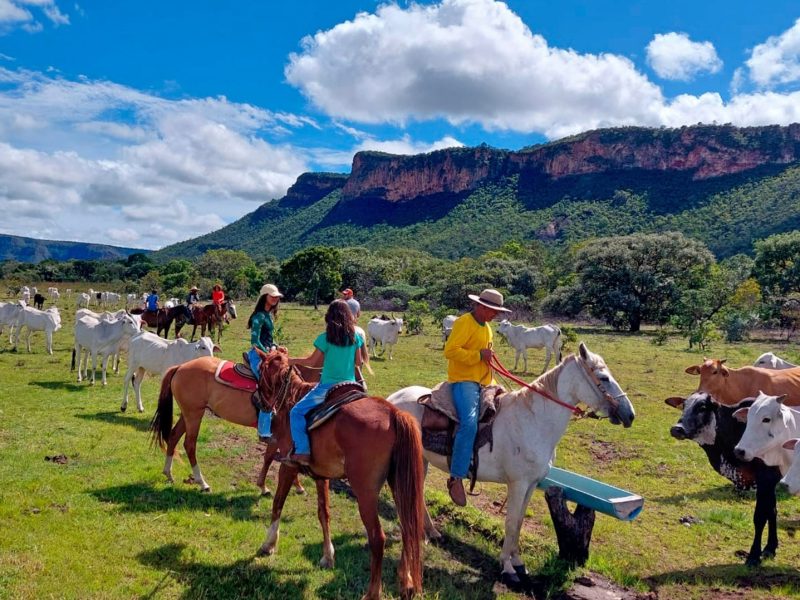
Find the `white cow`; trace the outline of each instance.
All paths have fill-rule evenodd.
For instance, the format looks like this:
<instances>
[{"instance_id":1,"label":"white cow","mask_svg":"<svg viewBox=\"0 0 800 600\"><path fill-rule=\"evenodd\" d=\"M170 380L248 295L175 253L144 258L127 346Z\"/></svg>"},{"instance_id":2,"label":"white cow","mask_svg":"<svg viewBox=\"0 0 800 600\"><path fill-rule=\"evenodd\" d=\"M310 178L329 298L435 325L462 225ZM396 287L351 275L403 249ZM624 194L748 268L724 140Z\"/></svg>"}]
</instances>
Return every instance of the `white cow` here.
<instances>
[{"instance_id":1,"label":"white cow","mask_svg":"<svg viewBox=\"0 0 800 600\"><path fill-rule=\"evenodd\" d=\"M106 375L108 359L119 352L121 344L125 338L130 338L139 332L139 325L131 315L125 314L120 318L113 321L100 320L90 316L84 316L78 319L75 324L75 345L72 358L72 368L75 368L75 357L78 356L78 381L82 382L82 375L86 377L88 358L83 361L83 370L81 366L83 349L87 349L92 357L92 369L91 384L95 384L95 373L98 354L102 357L102 384L107 385Z\"/></svg>"},{"instance_id":2,"label":"white cow","mask_svg":"<svg viewBox=\"0 0 800 600\"><path fill-rule=\"evenodd\" d=\"M178 302L176 298L171 298L164 303L164 308L168 309L173 308L179 304L179 300Z\"/></svg>"},{"instance_id":3,"label":"white cow","mask_svg":"<svg viewBox=\"0 0 800 600\"><path fill-rule=\"evenodd\" d=\"M128 293L126 297L126 306L130 307L131 306L136 306L138 303L139 298L138 294L134 293Z\"/></svg>"},{"instance_id":4,"label":"white cow","mask_svg":"<svg viewBox=\"0 0 800 600\"><path fill-rule=\"evenodd\" d=\"M394 318L386 320L375 317L369 321L367 326L368 344L372 355L376 357L376 348L379 343L382 347L381 356L388 348L389 356L389 360L392 360L393 354L393 348L402 332L403 322L403 318Z\"/></svg>"},{"instance_id":5,"label":"white cow","mask_svg":"<svg viewBox=\"0 0 800 600\"><path fill-rule=\"evenodd\" d=\"M67 298L70 299L72 295L72 291L74 291L70 288L68 288L65 290Z\"/></svg>"},{"instance_id":6,"label":"white cow","mask_svg":"<svg viewBox=\"0 0 800 600\"><path fill-rule=\"evenodd\" d=\"M77 299L77 307L83 307L88 308L91 302L91 295L87 293L80 293Z\"/></svg>"},{"instance_id":7,"label":"white cow","mask_svg":"<svg viewBox=\"0 0 800 600\"><path fill-rule=\"evenodd\" d=\"M779 357L771 352L766 352L757 358L753 365L759 367L774 370L781 370L791 368L798 366Z\"/></svg>"},{"instance_id":8,"label":"white cow","mask_svg":"<svg viewBox=\"0 0 800 600\"><path fill-rule=\"evenodd\" d=\"M26 286L21 289L20 295L21 299L26 305L30 303L31 293L28 287Z\"/></svg>"},{"instance_id":9,"label":"white cow","mask_svg":"<svg viewBox=\"0 0 800 600\"><path fill-rule=\"evenodd\" d=\"M137 324L140 331L142 323L141 315L135 315L128 313L126 309L121 309L114 312L105 311L101 313L98 313L86 308L76 310L76 321L85 316L89 316L98 320L110 322L120 319L124 315L129 315ZM113 373L118 374L119 370L120 356L122 351L127 351L127 343L128 339L126 336L121 342L117 352L112 356ZM89 348L84 348L84 352L88 361Z\"/></svg>"},{"instance_id":10,"label":"white cow","mask_svg":"<svg viewBox=\"0 0 800 600\"><path fill-rule=\"evenodd\" d=\"M19 343L20 333L23 327L28 328L26 339L27 352L31 352L30 338L33 331L45 331L47 350L50 355L53 355L52 346L52 337L54 332L61 328L61 318L57 308L53 307L43 311L30 307L25 306L17 315L16 329L14 341L14 350Z\"/></svg>"},{"instance_id":11,"label":"white cow","mask_svg":"<svg viewBox=\"0 0 800 600\"><path fill-rule=\"evenodd\" d=\"M443 318L442 323L442 335L443 341L445 344L449 336L452 331L453 325L457 318L457 316L453 315L448 315Z\"/></svg>"},{"instance_id":12,"label":"white cow","mask_svg":"<svg viewBox=\"0 0 800 600\"><path fill-rule=\"evenodd\" d=\"M735 418L746 423L745 431L733 452L738 459L748 461L759 458L768 466L777 466L784 476L790 469L793 453L782 445L800 434L800 412L784 405L786 395L772 396L759 392L758 396L750 407L737 409L733 414Z\"/></svg>"},{"instance_id":13,"label":"white cow","mask_svg":"<svg viewBox=\"0 0 800 600\"><path fill-rule=\"evenodd\" d=\"M783 476L780 482L786 486L791 494L796 495L800 495L800 448L799 439L795 437L781 444L783 448L792 452L791 465L789 469Z\"/></svg>"},{"instance_id":14,"label":"white cow","mask_svg":"<svg viewBox=\"0 0 800 600\"><path fill-rule=\"evenodd\" d=\"M141 385L147 372L153 375L162 376L169 368L203 356L212 356L215 351L221 350L208 336L201 337L197 342L189 342L181 338L174 340L166 340L153 333L144 331L130 339L128 349L128 366L124 377L123 398L120 409L124 412L127 408L128 398L128 385L132 380L139 412L144 411L141 395Z\"/></svg>"},{"instance_id":15,"label":"white cow","mask_svg":"<svg viewBox=\"0 0 800 600\"><path fill-rule=\"evenodd\" d=\"M56 302L60 299L60 294L58 290L53 290L49 292L49 294L51 301L55 303Z\"/></svg>"},{"instance_id":16,"label":"white cow","mask_svg":"<svg viewBox=\"0 0 800 600\"><path fill-rule=\"evenodd\" d=\"M530 328L523 325L514 325L507 320L502 320L498 328L498 333L504 336L512 347L516 350L514 370L518 368L519 357L523 356L524 366L524 372L527 372L527 348L544 348L546 352L546 358L543 372L547 371L552 353L556 358L556 364L561 363L561 351L562 343L560 329L554 325L546 325Z\"/></svg>"},{"instance_id":17,"label":"white cow","mask_svg":"<svg viewBox=\"0 0 800 600\"><path fill-rule=\"evenodd\" d=\"M116 306L121 300L120 294L106 291L101 293L101 301L103 306L107 306L111 305Z\"/></svg>"},{"instance_id":18,"label":"white cow","mask_svg":"<svg viewBox=\"0 0 800 600\"><path fill-rule=\"evenodd\" d=\"M0 302L0 334L2 333L4 325L9 327L9 343L13 343L14 332L17 324L18 316L25 306L22 301L8 303Z\"/></svg>"}]
</instances>

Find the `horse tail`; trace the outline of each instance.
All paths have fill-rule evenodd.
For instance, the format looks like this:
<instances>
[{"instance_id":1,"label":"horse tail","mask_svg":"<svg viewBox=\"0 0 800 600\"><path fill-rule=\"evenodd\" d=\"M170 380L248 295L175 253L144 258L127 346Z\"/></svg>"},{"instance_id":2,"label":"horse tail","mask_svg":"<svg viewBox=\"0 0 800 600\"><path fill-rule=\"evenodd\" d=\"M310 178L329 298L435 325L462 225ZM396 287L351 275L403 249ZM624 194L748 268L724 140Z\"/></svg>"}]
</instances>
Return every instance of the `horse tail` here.
<instances>
[{"instance_id":1,"label":"horse tail","mask_svg":"<svg viewBox=\"0 0 800 600\"><path fill-rule=\"evenodd\" d=\"M556 347L557 353L556 363L559 364L562 362L562 350L563 342L561 334L561 331L559 327L554 325L556 332Z\"/></svg>"},{"instance_id":2,"label":"horse tail","mask_svg":"<svg viewBox=\"0 0 800 600\"><path fill-rule=\"evenodd\" d=\"M151 443L163 448L170 434L172 428L173 412L173 396L171 388L172 380L179 367L175 366L168 369L162 380L160 393L156 411L150 424L151 438Z\"/></svg>"},{"instance_id":3,"label":"horse tail","mask_svg":"<svg viewBox=\"0 0 800 600\"><path fill-rule=\"evenodd\" d=\"M407 413L394 409L392 413L395 431L395 439L389 475L400 523L403 546L401 556L401 575L407 570L415 593L422 593L422 553L421 544L424 534L424 484L423 451L419 427L415 419ZM406 586L407 582L401 581L401 589Z\"/></svg>"}]
</instances>

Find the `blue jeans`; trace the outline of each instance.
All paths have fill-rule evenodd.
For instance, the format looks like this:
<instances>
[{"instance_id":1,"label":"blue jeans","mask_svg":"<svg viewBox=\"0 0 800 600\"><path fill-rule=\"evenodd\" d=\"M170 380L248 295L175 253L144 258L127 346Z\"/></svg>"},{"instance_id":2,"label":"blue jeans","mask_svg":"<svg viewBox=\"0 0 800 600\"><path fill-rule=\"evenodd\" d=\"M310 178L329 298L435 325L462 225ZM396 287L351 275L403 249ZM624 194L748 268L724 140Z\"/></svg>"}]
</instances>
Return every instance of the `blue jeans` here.
<instances>
[{"instance_id":1,"label":"blue jeans","mask_svg":"<svg viewBox=\"0 0 800 600\"><path fill-rule=\"evenodd\" d=\"M326 393L334 384L330 383L328 384L318 384L313 388L291 409L290 416L290 427L296 454L311 454L309 437L306 428L306 414L324 401Z\"/></svg>"},{"instance_id":2,"label":"blue jeans","mask_svg":"<svg viewBox=\"0 0 800 600\"><path fill-rule=\"evenodd\" d=\"M467 476L477 432L480 400L480 386L478 382L464 381L451 383L451 387L453 402L459 421L454 440L450 471L452 477L462 479Z\"/></svg>"},{"instance_id":3,"label":"blue jeans","mask_svg":"<svg viewBox=\"0 0 800 600\"><path fill-rule=\"evenodd\" d=\"M272 411L268 411L259 410L257 429L260 437L268 437L272 435L271 428L271 423L273 415ZM259 378L259 368L261 361L260 357L254 348L251 348L247 354L249 362L249 365L256 378Z\"/></svg>"}]
</instances>

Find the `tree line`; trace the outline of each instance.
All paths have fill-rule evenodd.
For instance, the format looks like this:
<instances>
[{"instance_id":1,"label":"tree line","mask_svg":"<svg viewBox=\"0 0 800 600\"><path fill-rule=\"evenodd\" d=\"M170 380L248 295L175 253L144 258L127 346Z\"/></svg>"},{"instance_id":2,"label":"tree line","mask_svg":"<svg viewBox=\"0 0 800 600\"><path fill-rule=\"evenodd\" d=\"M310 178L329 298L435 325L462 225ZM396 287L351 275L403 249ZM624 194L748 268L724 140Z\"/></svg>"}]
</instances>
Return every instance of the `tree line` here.
<instances>
[{"instance_id":1,"label":"tree line","mask_svg":"<svg viewBox=\"0 0 800 600\"><path fill-rule=\"evenodd\" d=\"M738 254L718 262L704 243L675 232L604 237L571 244L553 245L512 240L479 256L449 260L416 249L314 246L301 250L282 262L270 257L256 262L248 253L236 250L209 250L194 260L178 259L160 263L141 253L117 261L48 260L35 264L6 261L0 264L0 274L10 287L38 281L81 281L105 284L120 291L133 292L155 289L166 295L182 296L192 284L208 291L217 282L233 297L254 297L265 280L277 283L289 300L316 305L331 301L343 287L351 287L364 306L380 310L408 310L418 317L429 314L439 317L468 307L467 294L492 286L504 293L507 305L522 314L571 318L592 317L620 330L639 331L644 323L678 330L691 344L703 348L722 335L730 341L743 340L754 327L784 327L792 331L800 321L800 230L757 240L751 255Z\"/></svg>"}]
</instances>

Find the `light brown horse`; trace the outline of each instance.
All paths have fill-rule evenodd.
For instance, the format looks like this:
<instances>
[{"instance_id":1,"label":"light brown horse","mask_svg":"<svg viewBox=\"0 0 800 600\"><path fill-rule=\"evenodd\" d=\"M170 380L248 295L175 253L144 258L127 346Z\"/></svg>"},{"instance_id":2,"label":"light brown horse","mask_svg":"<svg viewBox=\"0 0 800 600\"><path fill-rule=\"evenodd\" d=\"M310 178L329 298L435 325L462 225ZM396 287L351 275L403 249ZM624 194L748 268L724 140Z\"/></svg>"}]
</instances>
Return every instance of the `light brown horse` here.
<instances>
[{"instance_id":1,"label":"light brown horse","mask_svg":"<svg viewBox=\"0 0 800 600\"><path fill-rule=\"evenodd\" d=\"M414 420L379 398L366 398L344 406L334 417L311 433L312 471L317 478L318 512L324 540L321 567L333 567L334 553L329 526L329 478L347 478L358 500L359 510L368 535L371 554L371 577L365 598L376 599L381 596L381 570L385 539L378 515L379 492L387 479L394 495L401 527L403 546L399 568L401 595L406 598L421 590L422 559L421 550L424 518L422 448L419 430ZM196 462L195 451L199 423L206 407L227 420L249 426L255 426L255 413L250 404L249 394L218 385L213 376L219 358L203 357L171 369L164 375L158 408L151 424L154 440L161 445L169 437L164 473L171 480L172 455L180 435L186 434L185 448L193 469L194 478L204 489L208 487ZM262 356L260 389L262 394L277 411L273 420L273 430L282 454L288 455L291 445L288 410L314 385L303 380L297 369L289 366L285 351L279 350ZM271 554L275 551L279 536L280 515L297 470L284 464L279 471L279 480L273 503L271 524L260 553ZM181 419L172 427L173 395L181 408Z\"/></svg>"},{"instance_id":2,"label":"light brown horse","mask_svg":"<svg viewBox=\"0 0 800 600\"><path fill-rule=\"evenodd\" d=\"M237 318L236 307L230 299L226 298L220 306L219 312L214 304L209 304L202 306L193 306L192 311L194 323L191 339L193 342L197 327L201 326L201 337L205 336L206 328L209 328L209 335L213 338L213 329L217 328L217 344L221 339L223 321L227 319L226 315L230 315L231 318Z\"/></svg>"}]
</instances>

